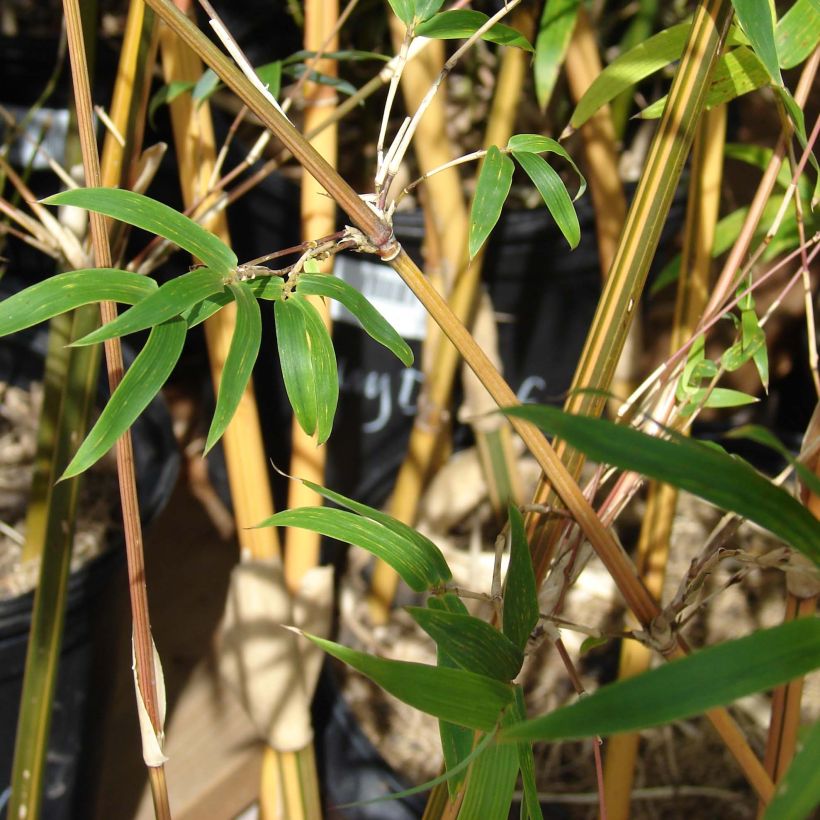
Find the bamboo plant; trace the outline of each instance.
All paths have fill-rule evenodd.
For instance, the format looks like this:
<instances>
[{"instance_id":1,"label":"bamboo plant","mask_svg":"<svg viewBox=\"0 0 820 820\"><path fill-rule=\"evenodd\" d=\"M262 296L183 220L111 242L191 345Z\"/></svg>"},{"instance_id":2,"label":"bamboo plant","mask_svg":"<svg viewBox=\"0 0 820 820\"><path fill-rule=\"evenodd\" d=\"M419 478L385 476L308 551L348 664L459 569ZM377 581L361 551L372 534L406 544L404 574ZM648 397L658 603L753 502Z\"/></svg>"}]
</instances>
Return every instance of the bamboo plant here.
<instances>
[{"instance_id":1,"label":"bamboo plant","mask_svg":"<svg viewBox=\"0 0 820 820\"><path fill-rule=\"evenodd\" d=\"M806 605L798 618L713 646L694 649L681 632L681 614L721 553L704 544L677 599L668 602L646 585L610 526L645 479L682 489L771 532L787 545L778 565L792 576L816 584L820 537L813 501L819 492L812 440L804 461L791 461L806 489L807 506L742 460L683 435L703 408L742 405L750 399L718 384L723 374L751 361L766 382L764 320L757 315L753 293L762 281L789 265L799 268L789 284L806 281L818 238L804 228L816 196L794 212L802 234L796 250L761 276L746 258L755 225L741 231L736 250L706 305L683 318L671 357L627 400L614 422L601 416L670 203L696 132L709 128L705 113L745 90L766 85L775 94L783 119L782 158L795 136L795 162L771 234L782 224L787 204L800 201L817 166L813 153L818 127L803 122L806 82L792 94L780 70L806 62L803 78L815 72L820 18L811 2L798 1L777 21L769 4L732 0L701 0L691 19L638 45L597 76L577 104L569 125L578 128L642 76L680 60L665 103L643 110L642 117L661 116L565 409L520 404L462 320L411 260L393 233L394 178L440 85L464 53L480 39L532 52L528 38L502 21L520 2L510 0L492 17L461 7L443 10L443 0L388 0L394 25L402 34L381 122L372 190L357 194L291 122L272 89L251 67L213 13L210 20L230 59L168 0L148 0L157 17L208 66L342 208L352 224L288 249L297 260L280 269L263 265L282 254L242 263L224 240L187 216L140 193L95 185L54 194L45 205L70 205L141 228L191 253L202 264L159 287L152 279L105 264L56 276L0 302L0 333L9 334L84 304L114 300L132 307L72 344L81 348L150 328L149 339L61 476L79 476L123 434L169 376L191 328L228 308L236 311L236 324L208 438L209 448L226 432L250 379L261 335L259 300L273 303L279 360L296 424L321 446L331 435L339 388L332 339L313 299L336 299L358 318L364 330L409 366L413 354L399 335L356 289L319 269L317 264L343 250L375 255L404 280L501 410L544 473L527 517L511 502L502 541L510 556L503 584L489 591L459 589L441 549L407 523L300 475L306 490L335 504L283 510L257 524L304 529L363 548L392 569L420 599L408 612L437 646L435 666L388 660L302 631L304 638L368 677L393 695L439 720L446 772L418 789L437 787L426 817L506 818L520 777L523 816L541 818L533 751L534 742L606 737L705 713L726 743L770 818L804 816L820 798L817 782L805 779L820 742L816 724L789 767L790 750L762 764L725 707L739 697L783 685L820 667L820 624ZM600 689L570 705L530 718L520 675L525 657L543 634L553 641L573 680L578 676L555 628L564 596L594 550L607 568L637 624L627 637L670 662ZM587 188L581 170L559 139L520 132L459 161L482 160L463 247L446 247L452 258L476 260L503 210L516 167L532 181L570 248L578 245L580 229L573 203ZM390 109L408 59L420 38L459 40L433 83L392 134ZM547 2L538 40L552 55L535 52L540 94L547 96L579 19L578 3ZM734 316L735 342L717 355L705 346L705 335L722 315ZM608 468L604 497L579 481L586 457ZM495 605L493 624L469 614L462 598L480 597ZM794 713L779 709L772 745L794 730ZM561 30L553 33L543 22L558 7ZM682 277L681 300L697 306ZM158 816L170 816L157 785ZM601 781L601 815L606 815L606 791ZM553 162L573 180L568 189ZM751 258L758 261L772 237Z\"/></svg>"}]
</instances>

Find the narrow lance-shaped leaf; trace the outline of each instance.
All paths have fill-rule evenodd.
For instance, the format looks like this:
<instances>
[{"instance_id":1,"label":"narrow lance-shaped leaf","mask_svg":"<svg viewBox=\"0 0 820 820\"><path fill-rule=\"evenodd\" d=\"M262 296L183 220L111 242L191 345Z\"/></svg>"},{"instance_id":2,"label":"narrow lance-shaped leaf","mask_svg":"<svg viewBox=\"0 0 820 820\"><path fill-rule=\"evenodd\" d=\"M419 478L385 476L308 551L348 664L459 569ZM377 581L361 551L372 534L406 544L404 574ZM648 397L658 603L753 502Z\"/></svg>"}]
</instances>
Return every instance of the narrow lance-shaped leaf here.
<instances>
[{"instance_id":1,"label":"narrow lance-shaped leaf","mask_svg":"<svg viewBox=\"0 0 820 820\"><path fill-rule=\"evenodd\" d=\"M475 256L497 223L511 186L514 169L514 162L495 146L490 146L481 167L471 208L469 231L469 252L471 259Z\"/></svg>"},{"instance_id":2,"label":"narrow lance-shaped leaf","mask_svg":"<svg viewBox=\"0 0 820 820\"><path fill-rule=\"evenodd\" d=\"M572 158L559 142L553 139L536 134L526 134L511 135L507 146L511 151L535 153L553 153L565 159L572 167L579 179L579 186L578 190L573 198L573 202L578 200L586 190L587 184L585 178Z\"/></svg>"},{"instance_id":3,"label":"narrow lance-shaped leaf","mask_svg":"<svg viewBox=\"0 0 820 820\"><path fill-rule=\"evenodd\" d=\"M275 514L256 526L289 526L307 529L364 549L389 564L413 591L421 592L438 585L440 581L438 568L426 551L422 551L411 541L391 531L381 524L345 510L321 507L286 510Z\"/></svg>"},{"instance_id":4,"label":"narrow lance-shaped leaf","mask_svg":"<svg viewBox=\"0 0 820 820\"><path fill-rule=\"evenodd\" d=\"M74 342L74 346L83 346L93 344L146 329L183 313L206 298L218 293L224 289L223 277L218 273L208 268L200 268L174 278L121 314L115 319L82 338Z\"/></svg>"},{"instance_id":5,"label":"narrow lance-shaped leaf","mask_svg":"<svg viewBox=\"0 0 820 820\"><path fill-rule=\"evenodd\" d=\"M228 276L237 264L237 258L231 249L213 234L192 220L175 210L146 196L130 191L111 188L81 188L61 192L42 201L49 205L68 205L82 208L103 214L140 228L167 239L187 251L217 273Z\"/></svg>"},{"instance_id":6,"label":"narrow lance-shaped leaf","mask_svg":"<svg viewBox=\"0 0 820 820\"><path fill-rule=\"evenodd\" d=\"M428 19L438 12L443 4L443 0L414 0L414 16L417 21L422 22Z\"/></svg>"},{"instance_id":7,"label":"narrow lance-shaped leaf","mask_svg":"<svg viewBox=\"0 0 820 820\"><path fill-rule=\"evenodd\" d=\"M326 499L380 524L396 535L410 542L428 564L431 583L445 583L452 579L452 573L440 549L428 538L413 528L385 513L303 478L303 483L309 488Z\"/></svg>"},{"instance_id":8,"label":"narrow lance-shaped leaf","mask_svg":"<svg viewBox=\"0 0 820 820\"><path fill-rule=\"evenodd\" d=\"M467 787L459 815L464 818L507 818L510 812L517 775L519 770L518 751L515 746L501 745L489 746L473 763L467 783ZM515 724L518 719L511 706L500 719L502 727Z\"/></svg>"},{"instance_id":9,"label":"narrow lance-shaped leaf","mask_svg":"<svg viewBox=\"0 0 820 820\"><path fill-rule=\"evenodd\" d=\"M687 718L753 693L766 690L812 671L820 665L820 619L808 616L749 636L707 648L638 676L606 686L576 703L502 731L500 739L506 741L571 739L639 730L675 720Z\"/></svg>"},{"instance_id":10,"label":"narrow lance-shaped leaf","mask_svg":"<svg viewBox=\"0 0 820 820\"><path fill-rule=\"evenodd\" d=\"M767 84L770 79L767 71L753 51L742 46L722 56L715 68L709 90L703 105L707 110L726 103ZM668 97L664 96L640 111L638 116L643 119L655 119L661 117Z\"/></svg>"},{"instance_id":11,"label":"narrow lance-shaped leaf","mask_svg":"<svg viewBox=\"0 0 820 820\"><path fill-rule=\"evenodd\" d=\"M420 607L406 607L408 613L460 668L506 681L512 680L520 671L523 660L523 652L504 635L488 623L474 616Z\"/></svg>"},{"instance_id":12,"label":"narrow lance-shaped leaf","mask_svg":"<svg viewBox=\"0 0 820 820\"><path fill-rule=\"evenodd\" d=\"M389 3L394 13L405 25L409 26L413 20L415 4L414 0L388 0Z\"/></svg>"},{"instance_id":13,"label":"narrow lance-shaped leaf","mask_svg":"<svg viewBox=\"0 0 820 820\"><path fill-rule=\"evenodd\" d=\"M538 154L527 152L513 151L513 155L537 188L553 218L572 249L576 248L580 240L580 226L571 200L564 184L557 172Z\"/></svg>"},{"instance_id":14,"label":"narrow lance-shaped leaf","mask_svg":"<svg viewBox=\"0 0 820 820\"><path fill-rule=\"evenodd\" d=\"M157 285L154 280L133 272L104 268L93 268L59 274L16 293L0 302L0 336L16 332L35 325L83 305L104 301L134 304L157 290Z\"/></svg>"},{"instance_id":15,"label":"narrow lance-shaped leaf","mask_svg":"<svg viewBox=\"0 0 820 820\"><path fill-rule=\"evenodd\" d=\"M594 460L637 472L695 494L721 508L738 513L781 537L814 561L820 564L820 522L786 491L774 485L744 461L699 442L676 435L672 440L663 440L628 427L603 420L571 415L552 407L529 405L504 409L506 414L526 419L551 434L556 435Z\"/></svg>"},{"instance_id":16,"label":"narrow lance-shaped leaf","mask_svg":"<svg viewBox=\"0 0 820 820\"><path fill-rule=\"evenodd\" d=\"M333 642L310 635L305 636L328 653L359 671L400 700L421 711L466 727L487 732L494 730L503 710L512 702L513 688L509 685L488 677L465 671L416 663L384 659L354 650Z\"/></svg>"},{"instance_id":17,"label":"narrow lance-shaped leaf","mask_svg":"<svg viewBox=\"0 0 820 820\"><path fill-rule=\"evenodd\" d=\"M192 99L198 105L200 105L209 99L221 84L218 76L210 67L204 71L195 84L192 93Z\"/></svg>"},{"instance_id":18,"label":"narrow lance-shaped leaf","mask_svg":"<svg viewBox=\"0 0 820 820\"><path fill-rule=\"evenodd\" d=\"M275 301L274 310L278 352L284 383L288 397L298 423L309 436L315 434L317 423L317 411L314 381L313 361L307 339L305 324L305 315L295 303L295 296L287 299Z\"/></svg>"},{"instance_id":19,"label":"narrow lance-shaped leaf","mask_svg":"<svg viewBox=\"0 0 820 820\"><path fill-rule=\"evenodd\" d=\"M465 9L453 9L438 14L416 27L415 32L418 36L441 39L465 39L470 37L488 21L488 16L481 12ZM532 46L524 36L517 30L501 23L497 23L482 35L482 39L502 45L517 47L530 52L534 50Z\"/></svg>"},{"instance_id":20,"label":"narrow lance-shaped leaf","mask_svg":"<svg viewBox=\"0 0 820 820\"><path fill-rule=\"evenodd\" d=\"M816 47L820 34L820 4L815 0L797 0L786 12L778 22L775 33L775 43L781 69L790 69L802 63Z\"/></svg>"},{"instance_id":21,"label":"narrow lance-shaped leaf","mask_svg":"<svg viewBox=\"0 0 820 820\"><path fill-rule=\"evenodd\" d=\"M454 775L447 782L451 799L455 797L461 784L466 777L467 771L462 770L460 775L455 774L471 754L473 748L474 734L470 729L439 719L439 730L446 772ZM468 613L467 608L457 596L451 593L447 593L440 597L430 597L427 602L428 607L434 610L451 612L464 615ZM437 665L455 669L457 665L439 643L437 647Z\"/></svg>"},{"instance_id":22,"label":"narrow lance-shaped leaf","mask_svg":"<svg viewBox=\"0 0 820 820\"><path fill-rule=\"evenodd\" d=\"M313 387L315 391L317 415L316 430L318 444L323 444L330 436L338 402L339 386L335 351L327 328L321 316L312 304L296 294L290 300L304 315L305 326L313 367L314 380Z\"/></svg>"},{"instance_id":23,"label":"narrow lance-shaped leaf","mask_svg":"<svg viewBox=\"0 0 820 820\"><path fill-rule=\"evenodd\" d=\"M810 817L812 812L820 803L820 776L818 772L818 760L820 760L820 722L815 722L807 731L801 749L792 761L783 778L779 783L773 799L767 807L764 820L803 820Z\"/></svg>"},{"instance_id":24,"label":"narrow lance-shaped leaf","mask_svg":"<svg viewBox=\"0 0 820 820\"><path fill-rule=\"evenodd\" d=\"M544 820L539 800L535 776L535 767L532 743L528 741L517 744L519 765L523 790L523 797L521 819L526 820ZM515 721L519 723L525 721L527 716L522 687L519 685L515 687L515 698L512 709Z\"/></svg>"},{"instance_id":25,"label":"narrow lance-shaped leaf","mask_svg":"<svg viewBox=\"0 0 820 820\"><path fill-rule=\"evenodd\" d=\"M535 43L534 73L536 94L539 106L544 110L551 96L564 59L575 26L580 5L580 0L547 0L542 11Z\"/></svg>"},{"instance_id":26,"label":"narrow lance-shaped leaf","mask_svg":"<svg viewBox=\"0 0 820 820\"><path fill-rule=\"evenodd\" d=\"M761 2L761 0L732 0L736 16L756 53L776 84L782 86L783 82L780 70L775 40L775 21L772 6L769 2Z\"/></svg>"},{"instance_id":27,"label":"narrow lance-shaped leaf","mask_svg":"<svg viewBox=\"0 0 820 820\"><path fill-rule=\"evenodd\" d=\"M503 631L513 644L523 651L532 632L539 620L539 611L536 581L525 532L523 518L518 508L510 503L509 509L510 543L510 558L506 577L502 617Z\"/></svg>"},{"instance_id":28,"label":"narrow lance-shaped leaf","mask_svg":"<svg viewBox=\"0 0 820 820\"><path fill-rule=\"evenodd\" d=\"M298 291L304 295L316 295L334 299L342 304L357 318L365 332L396 355L405 366L410 367L413 363L414 357L409 345L360 292L340 278L321 274L302 273L299 278Z\"/></svg>"},{"instance_id":29,"label":"narrow lance-shaped leaf","mask_svg":"<svg viewBox=\"0 0 820 820\"><path fill-rule=\"evenodd\" d=\"M255 297L247 286L241 283L228 286L237 304L236 322L228 354L222 371L214 413L204 449L206 454L221 437L234 415L250 379L260 349L262 328L260 309Z\"/></svg>"},{"instance_id":30,"label":"narrow lance-shaped leaf","mask_svg":"<svg viewBox=\"0 0 820 820\"><path fill-rule=\"evenodd\" d=\"M187 333L187 324L181 317L175 317L153 328L145 345L125 374L121 382L109 399L99 418L62 475L63 479L78 475L99 460L131 425L159 391L173 369L181 353Z\"/></svg>"}]
</instances>

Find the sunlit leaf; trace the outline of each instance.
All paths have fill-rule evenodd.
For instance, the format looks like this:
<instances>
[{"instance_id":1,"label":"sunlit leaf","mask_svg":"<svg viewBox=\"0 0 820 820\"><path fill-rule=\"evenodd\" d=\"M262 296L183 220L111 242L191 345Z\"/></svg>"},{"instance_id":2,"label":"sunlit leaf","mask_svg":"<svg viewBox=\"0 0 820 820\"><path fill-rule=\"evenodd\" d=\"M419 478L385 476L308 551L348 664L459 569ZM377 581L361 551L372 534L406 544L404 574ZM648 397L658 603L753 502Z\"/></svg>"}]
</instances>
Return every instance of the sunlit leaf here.
<instances>
[{"instance_id":1,"label":"sunlit leaf","mask_svg":"<svg viewBox=\"0 0 820 820\"><path fill-rule=\"evenodd\" d=\"M283 379L287 395L297 421L306 434L312 435L316 432L318 412L313 359L308 341L305 313L300 308L295 295L285 300L277 300L274 304L274 311L278 351Z\"/></svg>"},{"instance_id":2,"label":"sunlit leaf","mask_svg":"<svg viewBox=\"0 0 820 820\"><path fill-rule=\"evenodd\" d=\"M796 0L777 23L775 34L775 41L780 67L784 69L790 69L802 63L817 46L820 35L820 4L815 0Z\"/></svg>"},{"instance_id":3,"label":"sunlit leaf","mask_svg":"<svg viewBox=\"0 0 820 820\"><path fill-rule=\"evenodd\" d=\"M522 516L518 508L511 504L509 508L510 545L510 558L506 577L502 617L503 631L513 644L523 651L532 632L539 620L539 611L536 582Z\"/></svg>"},{"instance_id":4,"label":"sunlit leaf","mask_svg":"<svg viewBox=\"0 0 820 820\"><path fill-rule=\"evenodd\" d=\"M510 137L507 148L515 152L546 153L553 153L565 159L572 167L579 179L579 188L573 200L574 202L585 192L587 185L585 178L572 158L558 141L538 134L518 134Z\"/></svg>"},{"instance_id":5,"label":"sunlit leaf","mask_svg":"<svg viewBox=\"0 0 820 820\"><path fill-rule=\"evenodd\" d=\"M539 106L544 110L551 96L567 50L575 25L581 0L547 0L542 11L535 42L534 73L536 93Z\"/></svg>"},{"instance_id":6,"label":"sunlit leaf","mask_svg":"<svg viewBox=\"0 0 820 820\"><path fill-rule=\"evenodd\" d=\"M365 332L396 355L405 366L410 367L414 359L412 351L409 346L399 334L359 291L340 278L321 274L302 273L299 278L298 291L306 295L316 295L334 299L344 305L358 320Z\"/></svg>"},{"instance_id":7,"label":"sunlit leaf","mask_svg":"<svg viewBox=\"0 0 820 820\"><path fill-rule=\"evenodd\" d=\"M291 526L306 529L343 542L356 545L388 563L413 590L419 592L437 586L442 582L440 565L435 556L425 549L421 549L417 543L389 529L381 523L346 510L322 507L287 510L275 514L256 526Z\"/></svg>"},{"instance_id":8,"label":"sunlit leaf","mask_svg":"<svg viewBox=\"0 0 820 820\"><path fill-rule=\"evenodd\" d=\"M762 63L751 49L740 47L723 55L714 70L710 86L705 99L704 106L707 110L726 103L767 84L770 80L768 73ZM645 119L655 119L661 117L668 97L664 96L641 111L639 117Z\"/></svg>"},{"instance_id":9,"label":"sunlit leaf","mask_svg":"<svg viewBox=\"0 0 820 820\"><path fill-rule=\"evenodd\" d=\"M475 256L495 226L499 218L511 186L514 169L514 162L495 146L490 146L480 170L470 214L469 237L469 252L471 259Z\"/></svg>"},{"instance_id":10,"label":"sunlit leaf","mask_svg":"<svg viewBox=\"0 0 820 820\"><path fill-rule=\"evenodd\" d=\"M206 298L224 290L223 276L207 268L200 268L172 279L120 315L115 319L82 338L74 342L74 346L82 346L96 343L146 329L185 312Z\"/></svg>"},{"instance_id":11,"label":"sunlit leaf","mask_svg":"<svg viewBox=\"0 0 820 820\"><path fill-rule=\"evenodd\" d=\"M444 0L412 0L414 7L414 16L417 21L421 22L425 21L437 13L443 4Z\"/></svg>"},{"instance_id":12,"label":"sunlit leaf","mask_svg":"<svg viewBox=\"0 0 820 820\"><path fill-rule=\"evenodd\" d=\"M237 306L236 321L233 335L227 357L223 366L214 413L203 452L208 452L222 435L233 417L250 379L260 346L262 329L260 309L255 297L244 283L229 285Z\"/></svg>"},{"instance_id":13,"label":"sunlit leaf","mask_svg":"<svg viewBox=\"0 0 820 820\"><path fill-rule=\"evenodd\" d=\"M80 474L100 459L132 424L157 394L173 369L181 353L187 333L187 323L181 318L175 317L153 328L145 345L126 372L121 382L108 401L99 418L62 475L63 479Z\"/></svg>"},{"instance_id":14,"label":"sunlit leaf","mask_svg":"<svg viewBox=\"0 0 820 820\"><path fill-rule=\"evenodd\" d=\"M158 289L155 281L137 273L107 268L93 268L58 274L14 294L0 302L0 336L7 335L38 324L60 314L84 305L102 301L110 301L128 304L135 304Z\"/></svg>"},{"instance_id":15,"label":"sunlit leaf","mask_svg":"<svg viewBox=\"0 0 820 820\"><path fill-rule=\"evenodd\" d=\"M484 620L470 615L419 607L406 607L409 614L446 654L460 668L506 681L512 680L519 673L523 660L523 652L504 635Z\"/></svg>"},{"instance_id":16,"label":"sunlit leaf","mask_svg":"<svg viewBox=\"0 0 820 820\"><path fill-rule=\"evenodd\" d=\"M786 491L774 485L743 460L681 436L663 440L628 427L600 419L571 415L549 406L526 405L507 409L502 412L528 420L550 433L558 436L596 461L639 473L695 494L721 508L738 513L776 534L816 562L820 562L820 522Z\"/></svg>"},{"instance_id":17,"label":"sunlit leaf","mask_svg":"<svg viewBox=\"0 0 820 820\"><path fill-rule=\"evenodd\" d=\"M464 9L453 9L438 14L416 27L416 34L424 37L443 39L465 39L470 37L488 21L488 16L479 11ZM482 35L482 39L502 45L516 47L529 51L534 51L533 47L521 33L512 27L497 22L486 32Z\"/></svg>"},{"instance_id":18,"label":"sunlit leaf","mask_svg":"<svg viewBox=\"0 0 820 820\"><path fill-rule=\"evenodd\" d=\"M112 188L80 188L61 192L42 201L47 205L71 205L107 215L165 238L187 251L217 273L228 276L237 264L237 257L230 248L214 235L192 220L175 210L150 198L134 192Z\"/></svg>"},{"instance_id":19,"label":"sunlit leaf","mask_svg":"<svg viewBox=\"0 0 820 820\"><path fill-rule=\"evenodd\" d=\"M538 190L557 225L573 250L577 246L580 240L580 228L577 216L571 200L564 184L557 172L538 154L527 152L513 151L513 156L530 178Z\"/></svg>"},{"instance_id":20,"label":"sunlit leaf","mask_svg":"<svg viewBox=\"0 0 820 820\"><path fill-rule=\"evenodd\" d=\"M451 571L440 549L428 538L413 528L385 513L308 480L302 479L304 484L318 494L330 501L378 523L396 535L412 544L412 551L417 551L420 559L425 566L425 574L429 581L430 586L446 582L452 579Z\"/></svg>"},{"instance_id":21,"label":"sunlit leaf","mask_svg":"<svg viewBox=\"0 0 820 820\"><path fill-rule=\"evenodd\" d=\"M761 2L761 0L732 0L736 17L739 21L755 52L776 84L783 86L775 40L775 20L772 7L769 2Z\"/></svg>"},{"instance_id":22,"label":"sunlit leaf","mask_svg":"<svg viewBox=\"0 0 820 820\"><path fill-rule=\"evenodd\" d=\"M712 408L727 408L743 406L755 403L760 400L756 397L734 389L714 387L710 390L706 388L699 388L691 391L688 395L690 406L688 413L685 408L680 409L683 416L690 415L696 407L700 406Z\"/></svg>"},{"instance_id":23,"label":"sunlit leaf","mask_svg":"<svg viewBox=\"0 0 820 820\"><path fill-rule=\"evenodd\" d=\"M507 741L572 739L634 731L697 715L755 692L764 691L814 670L820 665L820 620L814 617L806 617L702 650L635 677L606 686L573 704L545 715L502 730L499 739Z\"/></svg>"},{"instance_id":24,"label":"sunlit leaf","mask_svg":"<svg viewBox=\"0 0 820 820\"><path fill-rule=\"evenodd\" d=\"M764 820L803 820L812 816L812 812L820 803L820 774L818 774L818 760L820 760L820 722L816 722L808 728L800 750L789 766L784 776L777 786L774 797L767 807Z\"/></svg>"},{"instance_id":25,"label":"sunlit leaf","mask_svg":"<svg viewBox=\"0 0 820 820\"><path fill-rule=\"evenodd\" d=\"M503 711L513 699L513 687L491 678L462 670L416 663L384 659L353 650L336 643L310 635L305 635L328 653L359 671L400 700L419 710L456 724L487 732L494 729Z\"/></svg>"},{"instance_id":26,"label":"sunlit leaf","mask_svg":"<svg viewBox=\"0 0 820 820\"><path fill-rule=\"evenodd\" d=\"M388 0L389 3L395 15L407 25L409 26L413 20L413 16L415 7L415 0Z\"/></svg>"},{"instance_id":27,"label":"sunlit leaf","mask_svg":"<svg viewBox=\"0 0 820 820\"><path fill-rule=\"evenodd\" d=\"M281 86L282 66L282 61L277 60L257 67L254 70L260 80L274 98L278 98Z\"/></svg>"}]
</instances>

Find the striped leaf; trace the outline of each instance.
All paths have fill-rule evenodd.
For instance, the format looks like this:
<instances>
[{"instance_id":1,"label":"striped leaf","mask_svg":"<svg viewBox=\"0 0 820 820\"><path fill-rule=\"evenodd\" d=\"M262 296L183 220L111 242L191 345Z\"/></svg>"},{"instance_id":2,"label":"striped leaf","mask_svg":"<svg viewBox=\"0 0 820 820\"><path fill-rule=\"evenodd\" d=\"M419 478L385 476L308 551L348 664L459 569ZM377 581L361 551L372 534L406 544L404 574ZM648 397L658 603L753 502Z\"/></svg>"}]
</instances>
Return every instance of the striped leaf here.
<instances>
[{"instance_id":1,"label":"striped leaf","mask_svg":"<svg viewBox=\"0 0 820 820\"><path fill-rule=\"evenodd\" d=\"M785 490L773 484L742 459L729 455L717 448L677 435L670 440L663 440L628 427L600 419L568 414L556 408L537 404L505 409L506 414L526 419L550 434L556 435L593 460L636 472L695 494L723 509L732 511L771 531L804 553L816 563L820 563L820 522Z\"/></svg>"},{"instance_id":2,"label":"striped leaf","mask_svg":"<svg viewBox=\"0 0 820 820\"><path fill-rule=\"evenodd\" d=\"M503 632L516 647L523 651L532 632L539 620L539 611L536 581L525 532L523 517L515 505L509 504L510 558L506 577L502 617Z\"/></svg>"},{"instance_id":3,"label":"striped leaf","mask_svg":"<svg viewBox=\"0 0 820 820\"><path fill-rule=\"evenodd\" d=\"M155 281L137 273L107 268L93 268L59 274L25 289L0 302L0 336L10 334L35 325L83 305L104 301L135 304L157 290L157 285Z\"/></svg>"},{"instance_id":4,"label":"striped leaf","mask_svg":"<svg viewBox=\"0 0 820 820\"><path fill-rule=\"evenodd\" d=\"M174 278L121 314L115 319L75 342L73 346L81 346L93 344L146 329L174 317L179 316L207 298L224 290L223 276L208 268L200 268Z\"/></svg>"},{"instance_id":5,"label":"striped leaf","mask_svg":"<svg viewBox=\"0 0 820 820\"><path fill-rule=\"evenodd\" d=\"M237 266L237 259L232 250L213 234L192 220L168 206L135 192L111 188L81 188L61 192L42 201L49 205L69 205L100 213L145 230L162 237L190 252L194 257L219 274L226 276Z\"/></svg>"}]
</instances>

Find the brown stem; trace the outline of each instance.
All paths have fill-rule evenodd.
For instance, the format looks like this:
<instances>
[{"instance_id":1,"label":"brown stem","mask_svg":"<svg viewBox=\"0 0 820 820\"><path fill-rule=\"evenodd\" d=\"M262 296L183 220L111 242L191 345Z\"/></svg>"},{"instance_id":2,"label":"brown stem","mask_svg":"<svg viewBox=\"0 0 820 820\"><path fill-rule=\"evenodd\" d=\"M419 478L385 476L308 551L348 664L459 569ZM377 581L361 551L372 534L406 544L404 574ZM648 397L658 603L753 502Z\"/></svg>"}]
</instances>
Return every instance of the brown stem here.
<instances>
[{"instance_id":1,"label":"brown stem","mask_svg":"<svg viewBox=\"0 0 820 820\"><path fill-rule=\"evenodd\" d=\"M126 431L117 441L116 451L133 621L133 637L137 679L140 693L156 734L160 735L162 730L156 685L153 642L150 630L141 526L137 496L133 452L130 431ZM64 0L64 7L80 136L87 187L98 187L101 181L99 159L91 114L92 106L80 10L77 0ZM100 267L111 267L112 262L105 219L101 214L90 212L90 225L96 265ZM161 820L170 820L171 816L163 766L152 767L150 779L156 815ZM112 394L122 380L124 368L119 338L104 342L110 390ZM116 306L109 301L100 304L102 320L105 324L116 318Z\"/></svg>"}]
</instances>

